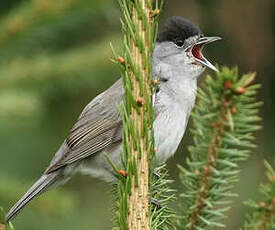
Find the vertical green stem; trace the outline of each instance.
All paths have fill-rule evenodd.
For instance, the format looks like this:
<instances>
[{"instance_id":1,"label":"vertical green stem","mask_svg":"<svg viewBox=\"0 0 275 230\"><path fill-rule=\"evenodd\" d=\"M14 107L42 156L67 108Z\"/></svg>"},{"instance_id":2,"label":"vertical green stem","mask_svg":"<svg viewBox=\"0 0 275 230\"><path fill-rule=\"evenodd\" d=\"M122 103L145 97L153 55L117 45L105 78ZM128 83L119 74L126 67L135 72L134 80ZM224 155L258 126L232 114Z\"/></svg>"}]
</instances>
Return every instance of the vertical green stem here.
<instances>
[{"instance_id":1,"label":"vertical green stem","mask_svg":"<svg viewBox=\"0 0 275 230\"><path fill-rule=\"evenodd\" d=\"M124 207L126 207L127 213L123 213L121 219L120 223L124 224L123 228L141 230L150 230L149 201L149 165L150 157L154 147L152 135L153 119L153 113L151 97L152 96L151 85L152 69L151 64L153 45L155 34L155 16L151 0L139 0L133 1L119 0L122 13L122 24L124 35L124 56L120 62L123 68L123 75L125 94L125 99L124 108L122 113L123 121L123 138L127 177L122 184L121 190L125 192L127 196L122 196L124 200Z\"/></svg>"}]
</instances>

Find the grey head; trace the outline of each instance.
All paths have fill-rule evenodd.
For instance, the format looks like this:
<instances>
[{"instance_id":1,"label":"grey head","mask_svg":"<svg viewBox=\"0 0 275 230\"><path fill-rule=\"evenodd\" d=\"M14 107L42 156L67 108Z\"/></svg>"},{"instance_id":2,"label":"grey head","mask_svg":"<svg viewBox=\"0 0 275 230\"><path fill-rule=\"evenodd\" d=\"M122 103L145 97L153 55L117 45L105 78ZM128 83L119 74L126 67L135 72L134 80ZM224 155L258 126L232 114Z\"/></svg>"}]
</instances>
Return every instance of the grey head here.
<instances>
[{"instance_id":1,"label":"grey head","mask_svg":"<svg viewBox=\"0 0 275 230\"><path fill-rule=\"evenodd\" d=\"M208 37L204 36L199 27L190 21L182 17L175 16L168 19L163 27L158 34L155 46L153 57L153 66L158 66L161 62L163 66L164 65L173 66L173 68L177 68L180 72L184 72L186 77L187 76L194 78L199 76L204 70L206 66L207 67L213 70L217 71L214 65L213 65L203 56L202 51L205 45L214 41L222 39L219 37Z\"/></svg>"}]
</instances>

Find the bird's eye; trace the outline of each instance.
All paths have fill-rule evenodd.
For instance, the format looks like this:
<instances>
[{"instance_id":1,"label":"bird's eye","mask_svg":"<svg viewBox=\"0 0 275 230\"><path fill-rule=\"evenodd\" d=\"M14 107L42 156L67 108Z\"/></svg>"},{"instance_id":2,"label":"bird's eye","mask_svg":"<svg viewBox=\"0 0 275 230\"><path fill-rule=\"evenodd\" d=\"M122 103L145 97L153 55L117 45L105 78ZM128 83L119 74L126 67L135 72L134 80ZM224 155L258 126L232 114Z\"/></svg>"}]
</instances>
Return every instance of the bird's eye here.
<instances>
[{"instance_id":1,"label":"bird's eye","mask_svg":"<svg viewBox=\"0 0 275 230\"><path fill-rule=\"evenodd\" d=\"M183 48L184 42L184 41L180 39L176 40L175 40L174 44L175 42L176 46L181 48L182 46Z\"/></svg>"}]
</instances>

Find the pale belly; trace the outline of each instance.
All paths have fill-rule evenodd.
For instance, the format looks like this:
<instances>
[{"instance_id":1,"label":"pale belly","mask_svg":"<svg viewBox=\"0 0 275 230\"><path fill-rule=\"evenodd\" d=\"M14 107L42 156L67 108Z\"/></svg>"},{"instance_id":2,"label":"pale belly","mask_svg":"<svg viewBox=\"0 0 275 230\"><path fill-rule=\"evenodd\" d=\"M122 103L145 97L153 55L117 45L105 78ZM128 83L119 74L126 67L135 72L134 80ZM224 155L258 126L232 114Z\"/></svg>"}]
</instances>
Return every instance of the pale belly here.
<instances>
[{"instance_id":1,"label":"pale belly","mask_svg":"<svg viewBox=\"0 0 275 230\"><path fill-rule=\"evenodd\" d=\"M174 110L169 112L160 114L157 118L154 123L155 145L157 149L156 158L158 164L165 162L172 156L173 156L177 149L180 142L181 141L185 131L188 120L189 114L185 114L179 111Z\"/></svg>"}]
</instances>

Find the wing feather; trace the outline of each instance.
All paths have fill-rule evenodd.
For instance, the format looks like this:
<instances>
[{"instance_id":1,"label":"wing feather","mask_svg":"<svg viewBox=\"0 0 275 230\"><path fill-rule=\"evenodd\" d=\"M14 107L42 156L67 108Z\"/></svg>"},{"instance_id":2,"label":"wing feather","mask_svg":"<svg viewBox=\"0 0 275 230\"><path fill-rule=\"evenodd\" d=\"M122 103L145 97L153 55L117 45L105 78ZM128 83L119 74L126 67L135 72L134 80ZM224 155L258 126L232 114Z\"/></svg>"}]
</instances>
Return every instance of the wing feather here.
<instances>
[{"instance_id":1,"label":"wing feather","mask_svg":"<svg viewBox=\"0 0 275 230\"><path fill-rule=\"evenodd\" d=\"M85 107L78 120L71 130L69 135L64 143L66 145L58 160L53 162L45 172L48 173L56 170L67 165L83 159L103 150L122 139L121 135L122 129L122 122L119 115L118 106L122 103L124 94L123 88L121 80L118 80L115 84L94 99Z\"/></svg>"}]
</instances>

